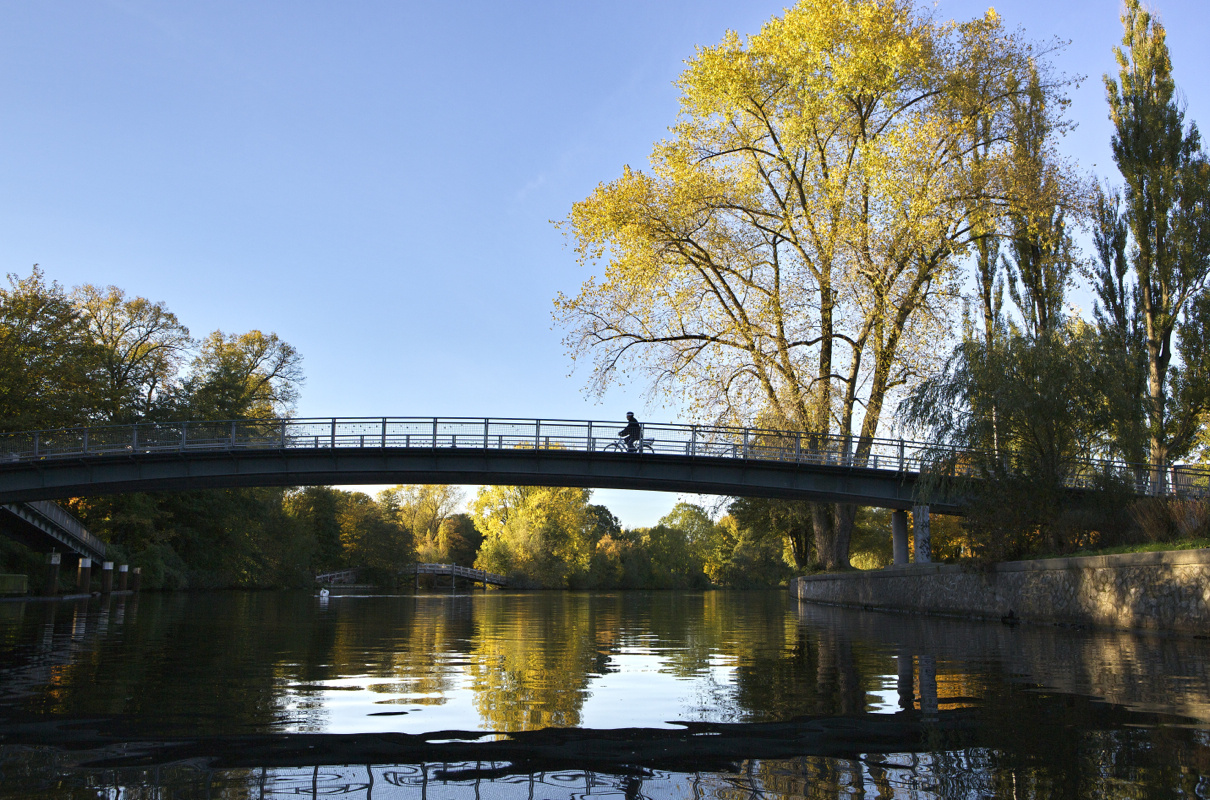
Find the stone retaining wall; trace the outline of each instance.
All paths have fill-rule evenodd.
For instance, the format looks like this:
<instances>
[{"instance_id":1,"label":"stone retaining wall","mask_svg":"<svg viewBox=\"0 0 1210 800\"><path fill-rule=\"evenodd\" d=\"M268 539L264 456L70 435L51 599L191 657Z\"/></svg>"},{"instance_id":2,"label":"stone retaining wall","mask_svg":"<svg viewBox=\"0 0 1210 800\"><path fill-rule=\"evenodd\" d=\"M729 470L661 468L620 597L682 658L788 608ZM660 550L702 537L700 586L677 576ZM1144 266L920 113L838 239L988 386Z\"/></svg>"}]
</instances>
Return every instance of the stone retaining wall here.
<instances>
[{"instance_id":1,"label":"stone retaining wall","mask_svg":"<svg viewBox=\"0 0 1210 800\"><path fill-rule=\"evenodd\" d=\"M1210 635L1210 549L1205 549L999 563L983 571L959 565L912 564L873 571L804 576L791 581L791 594L805 601L897 611L999 619L1011 613L1025 622L1066 623L1126 629L1153 629Z\"/></svg>"}]
</instances>

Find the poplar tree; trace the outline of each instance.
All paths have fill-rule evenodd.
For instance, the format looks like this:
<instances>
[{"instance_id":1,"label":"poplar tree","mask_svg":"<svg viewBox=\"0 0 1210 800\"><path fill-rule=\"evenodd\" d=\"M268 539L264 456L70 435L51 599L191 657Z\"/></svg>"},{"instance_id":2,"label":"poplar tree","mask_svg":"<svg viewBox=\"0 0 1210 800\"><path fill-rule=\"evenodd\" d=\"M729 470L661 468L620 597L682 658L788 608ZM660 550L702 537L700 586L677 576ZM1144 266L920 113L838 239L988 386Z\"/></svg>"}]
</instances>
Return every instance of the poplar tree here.
<instances>
[{"instance_id":1,"label":"poplar tree","mask_svg":"<svg viewBox=\"0 0 1210 800\"><path fill-rule=\"evenodd\" d=\"M1032 70L1026 90L1014 99L1011 132L1013 162L1011 187L1016 199L1009 217L1011 229L1008 251L1004 258L1009 294L1020 314L1023 332L1040 341L1059 332L1064 322L1064 303L1077 261L1067 222L1071 210L1071 197L1058 154L1053 152L1055 127L1062 124L1048 106L1049 99L1037 72Z\"/></svg>"},{"instance_id":2,"label":"poplar tree","mask_svg":"<svg viewBox=\"0 0 1210 800\"><path fill-rule=\"evenodd\" d=\"M1096 283L1110 319L1125 315L1128 305L1141 331L1146 380L1143 413L1153 485L1163 487L1166 466L1191 448L1201 415L1210 403L1210 377L1202 369L1202 354L1193 349L1202 342L1208 303L1202 299L1210 266L1210 171L1195 124L1186 125L1183 110L1177 99L1164 26L1142 7L1139 0L1126 0L1123 45L1114 51L1119 67L1118 80L1104 76L1114 130L1112 152L1124 181L1124 226L1129 234L1129 254L1103 204L1101 234L1105 250ZM1129 303L1119 267L1125 255L1136 283ZM1133 327L1122 318L1122 334Z\"/></svg>"}]
</instances>

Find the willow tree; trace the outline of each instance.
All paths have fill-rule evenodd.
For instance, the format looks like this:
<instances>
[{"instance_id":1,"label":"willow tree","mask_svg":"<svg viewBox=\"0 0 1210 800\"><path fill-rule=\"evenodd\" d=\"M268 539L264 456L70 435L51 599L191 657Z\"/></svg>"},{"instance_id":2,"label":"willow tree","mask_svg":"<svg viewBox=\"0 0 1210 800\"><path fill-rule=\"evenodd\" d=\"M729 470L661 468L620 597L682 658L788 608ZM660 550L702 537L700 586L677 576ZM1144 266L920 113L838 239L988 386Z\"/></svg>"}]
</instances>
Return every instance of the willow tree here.
<instances>
[{"instance_id":1,"label":"willow tree","mask_svg":"<svg viewBox=\"0 0 1210 800\"><path fill-rule=\"evenodd\" d=\"M574 358L591 360L596 391L633 369L647 378L653 391L676 392L699 418L769 424L783 429L856 436L855 457L861 464L894 393L931 365L957 291L955 269L969 248L1005 217L1012 98L1028 84L1030 47L1004 31L995 13L963 24L938 23L903 0L804 0L748 38L729 32L718 46L701 48L680 78L681 112L669 139L655 145L648 172L628 169L575 206L563 224L583 264L604 263L604 274L585 282L575 297L558 296L556 318L568 329L567 344ZM814 550L824 567L845 566L854 507L820 505L813 512Z\"/></svg>"}]
</instances>

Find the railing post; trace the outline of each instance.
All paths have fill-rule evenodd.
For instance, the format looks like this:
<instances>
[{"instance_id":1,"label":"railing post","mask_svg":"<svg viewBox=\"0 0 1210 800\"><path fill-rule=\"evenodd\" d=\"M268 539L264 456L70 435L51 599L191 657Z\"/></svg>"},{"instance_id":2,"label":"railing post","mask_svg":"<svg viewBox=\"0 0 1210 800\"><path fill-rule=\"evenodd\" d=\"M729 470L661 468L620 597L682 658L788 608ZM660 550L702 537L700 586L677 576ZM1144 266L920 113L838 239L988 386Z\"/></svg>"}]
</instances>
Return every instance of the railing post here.
<instances>
[{"instance_id":1,"label":"railing post","mask_svg":"<svg viewBox=\"0 0 1210 800\"><path fill-rule=\"evenodd\" d=\"M904 472L904 450L905 448L904 441L901 437L898 444L898 468L900 473Z\"/></svg>"},{"instance_id":2,"label":"railing post","mask_svg":"<svg viewBox=\"0 0 1210 800\"><path fill-rule=\"evenodd\" d=\"M801 434L796 432L795 437L795 464L799 463L801 460Z\"/></svg>"},{"instance_id":3,"label":"railing post","mask_svg":"<svg viewBox=\"0 0 1210 800\"><path fill-rule=\"evenodd\" d=\"M287 421L284 419L281 420L280 443L280 448L284 450L286 447L286 441Z\"/></svg>"},{"instance_id":4,"label":"railing post","mask_svg":"<svg viewBox=\"0 0 1210 800\"><path fill-rule=\"evenodd\" d=\"M336 418L331 418L330 437L330 447L334 450L336 446Z\"/></svg>"},{"instance_id":5,"label":"railing post","mask_svg":"<svg viewBox=\"0 0 1210 800\"><path fill-rule=\"evenodd\" d=\"M138 435L137 424L132 424L132 451L137 450L138 444Z\"/></svg>"},{"instance_id":6,"label":"railing post","mask_svg":"<svg viewBox=\"0 0 1210 800\"><path fill-rule=\"evenodd\" d=\"M748 456L749 440L749 430L745 427L743 430L743 447L742 456L745 460Z\"/></svg>"},{"instance_id":7,"label":"railing post","mask_svg":"<svg viewBox=\"0 0 1210 800\"><path fill-rule=\"evenodd\" d=\"M689 455L694 457L696 453L697 425L695 424L691 426L690 450Z\"/></svg>"},{"instance_id":8,"label":"railing post","mask_svg":"<svg viewBox=\"0 0 1210 800\"><path fill-rule=\"evenodd\" d=\"M235 448L236 440L236 421L233 420L231 423L230 434L230 446L233 450Z\"/></svg>"},{"instance_id":9,"label":"railing post","mask_svg":"<svg viewBox=\"0 0 1210 800\"><path fill-rule=\"evenodd\" d=\"M35 432L34 437L34 452L33 454L35 458L39 458L40 436L40 432Z\"/></svg>"},{"instance_id":10,"label":"railing post","mask_svg":"<svg viewBox=\"0 0 1210 800\"><path fill-rule=\"evenodd\" d=\"M187 429L188 421L182 423L181 440L180 446L182 451L186 450L187 442Z\"/></svg>"},{"instance_id":11,"label":"railing post","mask_svg":"<svg viewBox=\"0 0 1210 800\"><path fill-rule=\"evenodd\" d=\"M381 423L381 447L384 448L386 447L387 437L387 418L383 417Z\"/></svg>"},{"instance_id":12,"label":"railing post","mask_svg":"<svg viewBox=\"0 0 1210 800\"><path fill-rule=\"evenodd\" d=\"M535 421L535 429L534 444L535 450L540 449L540 419Z\"/></svg>"},{"instance_id":13,"label":"railing post","mask_svg":"<svg viewBox=\"0 0 1210 800\"><path fill-rule=\"evenodd\" d=\"M83 454L87 455L89 450L89 429L85 428L83 432Z\"/></svg>"},{"instance_id":14,"label":"railing post","mask_svg":"<svg viewBox=\"0 0 1210 800\"><path fill-rule=\"evenodd\" d=\"M437 441L438 431L438 418L434 416L432 423L432 448L436 449L438 445Z\"/></svg>"},{"instance_id":15,"label":"railing post","mask_svg":"<svg viewBox=\"0 0 1210 800\"><path fill-rule=\"evenodd\" d=\"M483 449L486 451L489 447L489 427L490 425L489 418L484 418Z\"/></svg>"},{"instance_id":16,"label":"railing post","mask_svg":"<svg viewBox=\"0 0 1210 800\"><path fill-rule=\"evenodd\" d=\"M593 424L590 419L587 423L587 433L586 437L587 451L590 452L594 451L593 436Z\"/></svg>"}]
</instances>

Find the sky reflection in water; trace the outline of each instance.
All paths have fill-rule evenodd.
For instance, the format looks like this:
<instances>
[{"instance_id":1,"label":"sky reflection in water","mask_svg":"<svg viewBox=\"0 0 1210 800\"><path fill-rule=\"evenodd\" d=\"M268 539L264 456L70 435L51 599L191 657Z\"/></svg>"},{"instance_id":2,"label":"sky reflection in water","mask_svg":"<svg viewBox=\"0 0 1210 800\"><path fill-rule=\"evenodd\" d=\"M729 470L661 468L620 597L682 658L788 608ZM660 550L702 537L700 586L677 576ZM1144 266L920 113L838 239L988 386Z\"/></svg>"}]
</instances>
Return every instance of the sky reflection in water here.
<instances>
[{"instance_id":1,"label":"sky reflection in water","mask_svg":"<svg viewBox=\"0 0 1210 800\"><path fill-rule=\"evenodd\" d=\"M1210 796L1210 641L920 618L799 605L780 592L493 594L337 598L323 604L309 595L252 593L146 596L78 604L0 603L0 797L74 797L88 787L170 789L182 796L279 797L329 793L358 798L497 796L575 796L726 797L758 791L774 797L845 796L864 786L872 796ZM329 761L371 766L335 767L296 737L264 748L264 735L342 734ZM416 763L384 763L376 734L438 734L409 740ZM155 739L203 742L190 758L138 747ZM476 747L474 762L442 751L442 740ZM503 759L494 746L514 747L529 731L540 737ZM540 738L557 727L583 730L567 741ZM622 743L608 729L646 728ZM456 731L513 732L515 737L460 735ZM96 741L69 743L82 730Z\"/></svg>"}]
</instances>

